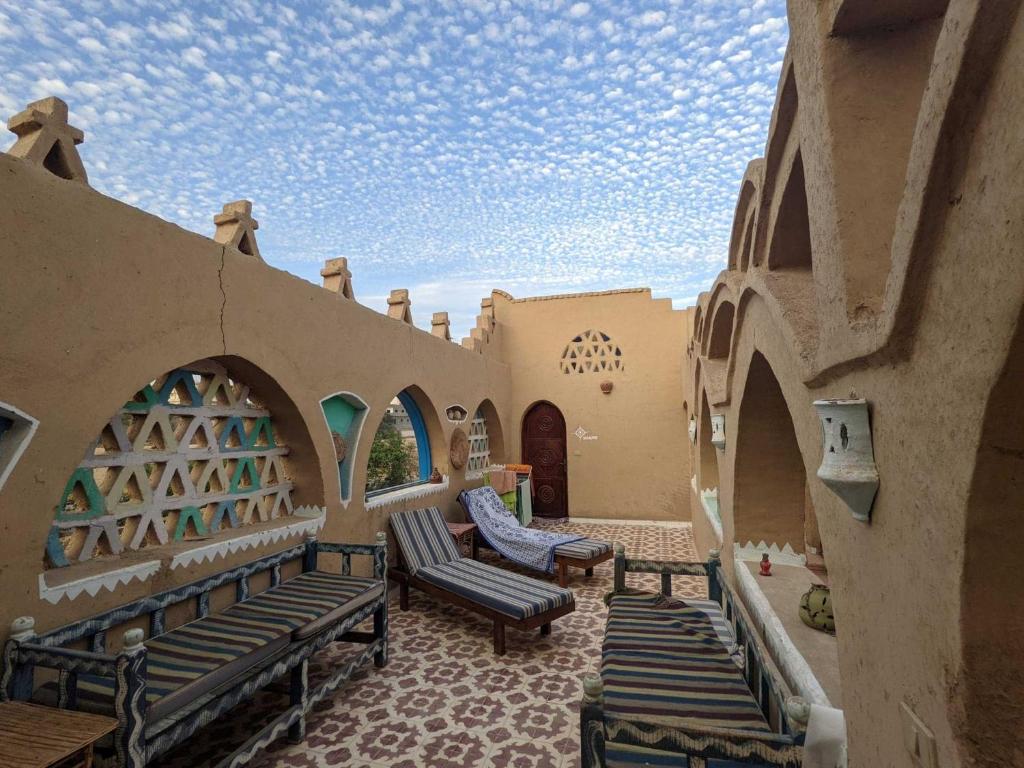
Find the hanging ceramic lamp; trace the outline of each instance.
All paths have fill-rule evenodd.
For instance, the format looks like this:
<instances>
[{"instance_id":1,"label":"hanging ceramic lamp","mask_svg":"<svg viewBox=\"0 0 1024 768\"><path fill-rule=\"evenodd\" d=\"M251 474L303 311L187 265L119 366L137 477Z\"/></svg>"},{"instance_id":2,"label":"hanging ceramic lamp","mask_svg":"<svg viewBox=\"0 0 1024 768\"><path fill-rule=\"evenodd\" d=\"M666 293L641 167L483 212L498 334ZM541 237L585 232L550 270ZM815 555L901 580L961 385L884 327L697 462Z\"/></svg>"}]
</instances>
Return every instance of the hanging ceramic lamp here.
<instances>
[{"instance_id":1,"label":"hanging ceramic lamp","mask_svg":"<svg viewBox=\"0 0 1024 768\"><path fill-rule=\"evenodd\" d=\"M879 484L879 476L874 460L871 431L867 401L863 399L850 400L820 400L814 402L822 426L823 442L823 458L816 475L847 504L856 520L870 522L870 512Z\"/></svg>"}]
</instances>

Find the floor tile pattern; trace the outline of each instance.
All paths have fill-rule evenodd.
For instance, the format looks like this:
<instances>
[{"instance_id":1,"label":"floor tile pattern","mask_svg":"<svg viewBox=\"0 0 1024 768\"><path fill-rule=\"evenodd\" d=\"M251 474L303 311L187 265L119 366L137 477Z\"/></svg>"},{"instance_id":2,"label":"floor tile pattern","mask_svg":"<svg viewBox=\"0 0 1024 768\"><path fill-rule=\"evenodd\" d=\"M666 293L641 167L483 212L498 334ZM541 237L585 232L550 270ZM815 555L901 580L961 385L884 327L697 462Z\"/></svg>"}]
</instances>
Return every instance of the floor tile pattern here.
<instances>
[{"instance_id":1,"label":"floor tile pattern","mask_svg":"<svg viewBox=\"0 0 1024 768\"><path fill-rule=\"evenodd\" d=\"M386 768L511 767L520 768L575 768L579 764L578 709L583 674L597 669L606 611L602 598L612 588L612 562L600 564L591 579L574 569L570 586L576 594L577 611L554 622L551 637L507 630L507 656L494 656L490 624L471 614L413 591L408 612L398 611L397 593L392 596L390 661L386 669L367 669L324 701L308 719L306 740L294 746L282 738L250 765L256 768ZM284 689L271 688L206 728L160 761L159 768L201 768L232 752L255 729L271 718L285 698ZM536 521L536 527L622 542L629 556L684 560L696 559L690 526L633 525ZM314 679L350 656L355 646L339 643L317 654L310 667ZM675 578L674 594L704 598L707 586L704 579ZM657 576L628 575L628 585L657 591ZM481 550L481 559L497 566L513 568L487 550Z\"/></svg>"}]
</instances>

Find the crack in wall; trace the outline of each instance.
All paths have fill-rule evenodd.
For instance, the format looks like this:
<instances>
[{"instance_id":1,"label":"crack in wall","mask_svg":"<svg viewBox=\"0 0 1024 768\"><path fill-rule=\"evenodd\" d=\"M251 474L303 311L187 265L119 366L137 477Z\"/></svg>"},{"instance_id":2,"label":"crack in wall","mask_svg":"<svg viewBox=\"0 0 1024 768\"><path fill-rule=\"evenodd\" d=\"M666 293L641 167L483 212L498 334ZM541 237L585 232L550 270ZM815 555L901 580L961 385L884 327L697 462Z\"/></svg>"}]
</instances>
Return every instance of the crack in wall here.
<instances>
[{"instance_id":1,"label":"crack in wall","mask_svg":"<svg viewBox=\"0 0 1024 768\"><path fill-rule=\"evenodd\" d=\"M219 316L219 322L222 341L223 354L227 354L225 327L224 319L227 301L227 297L223 281L223 274L225 266L226 256L226 247L222 246L220 262L218 269L218 283L222 298Z\"/></svg>"}]
</instances>

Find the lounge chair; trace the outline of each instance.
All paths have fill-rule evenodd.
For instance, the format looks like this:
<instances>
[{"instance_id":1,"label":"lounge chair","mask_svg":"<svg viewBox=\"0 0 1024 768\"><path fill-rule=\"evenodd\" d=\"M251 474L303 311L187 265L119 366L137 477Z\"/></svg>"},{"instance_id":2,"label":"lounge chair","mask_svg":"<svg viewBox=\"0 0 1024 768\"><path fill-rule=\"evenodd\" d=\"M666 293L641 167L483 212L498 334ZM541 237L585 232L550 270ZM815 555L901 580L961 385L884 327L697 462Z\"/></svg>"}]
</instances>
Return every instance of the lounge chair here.
<instances>
[{"instance_id":1,"label":"lounge chair","mask_svg":"<svg viewBox=\"0 0 1024 768\"><path fill-rule=\"evenodd\" d=\"M557 566L559 585L566 588L569 580L568 568L583 568L586 576L592 576L594 566L613 557L612 543L572 534L561 534L522 527L514 516L509 513L493 487L483 486L460 494L459 499L469 519L476 524L483 543L506 558L536 570L553 573Z\"/></svg>"},{"instance_id":2,"label":"lounge chair","mask_svg":"<svg viewBox=\"0 0 1024 768\"><path fill-rule=\"evenodd\" d=\"M400 584L400 608L407 611L409 590L412 586L434 597L487 617L493 621L494 652L502 656L505 652L505 627L510 626L524 631L539 627L542 635L550 634L552 621L575 610L574 596L571 591L464 557L456 547L440 511L433 507L391 514L390 523L398 545L399 567L390 569L387 575Z\"/></svg>"}]
</instances>

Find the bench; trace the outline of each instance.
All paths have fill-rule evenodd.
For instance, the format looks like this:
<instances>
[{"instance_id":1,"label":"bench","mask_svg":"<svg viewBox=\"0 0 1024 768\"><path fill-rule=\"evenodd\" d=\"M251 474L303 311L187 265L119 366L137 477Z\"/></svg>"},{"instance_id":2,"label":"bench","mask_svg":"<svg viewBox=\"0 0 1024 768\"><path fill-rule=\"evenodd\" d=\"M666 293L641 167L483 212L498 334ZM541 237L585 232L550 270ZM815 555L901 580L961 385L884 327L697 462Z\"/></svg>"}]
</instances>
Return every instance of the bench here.
<instances>
[{"instance_id":1,"label":"bench","mask_svg":"<svg viewBox=\"0 0 1024 768\"><path fill-rule=\"evenodd\" d=\"M582 767L658 765L684 765L690 768L713 766L770 766L780 768L800 768L808 707L800 698L788 697L722 576L717 550L703 563L653 561L626 558L622 544L615 544L614 591L608 596L609 614L603 643L600 675L586 676L580 716ZM707 576L709 600L672 599L671 576ZM625 588L626 572L660 574L661 593L651 594Z\"/></svg>"},{"instance_id":2,"label":"bench","mask_svg":"<svg viewBox=\"0 0 1024 768\"><path fill-rule=\"evenodd\" d=\"M574 595L569 590L464 557L455 546L443 517L436 507L391 514L391 525L398 544L398 568L392 569L388 575L400 585L400 607L403 611L409 608L409 586L414 587L437 599L454 604L490 619L493 624L493 648L498 656L506 653L505 627L527 630L539 628L542 635L550 634L552 621L575 610Z\"/></svg>"},{"instance_id":3,"label":"bench","mask_svg":"<svg viewBox=\"0 0 1024 768\"><path fill-rule=\"evenodd\" d=\"M0 696L7 700L32 700L62 708L113 714L118 720L113 747L119 768L141 768L208 723L284 675L289 674L289 706L218 765L241 766L286 732L292 741L301 741L305 731L305 715L372 658L378 668L387 664L386 537L380 532L374 545L321 543L311 536L302 544L177 588L132 602L91 618L37 635L31 617L16 619L3 650ZM308 659L317 651L337 640L366 645L359 654L311 689L308 679ZM141 616L148 616L148 640L138 627L125 632L123 646L116 654L107 651L107 631ZM165 624L167 608L185 601L193 603L196 619L167 631ZM234 583L236 601L222 612L210 613L211 591ZM351 555L366 555L373 559L373 578L351 576ZM316 569L319 553L341 554L341 574ZM254 595L250 594L250 577L269 571L270 588ZM56 670L56 680L36 685L36 668ZM300 560L302 573L283 581L282 567ZM373 616L373 631L356 631L358 625ZM87 650L68 647L85 643Z\"/></svg>"}]
</instances>

